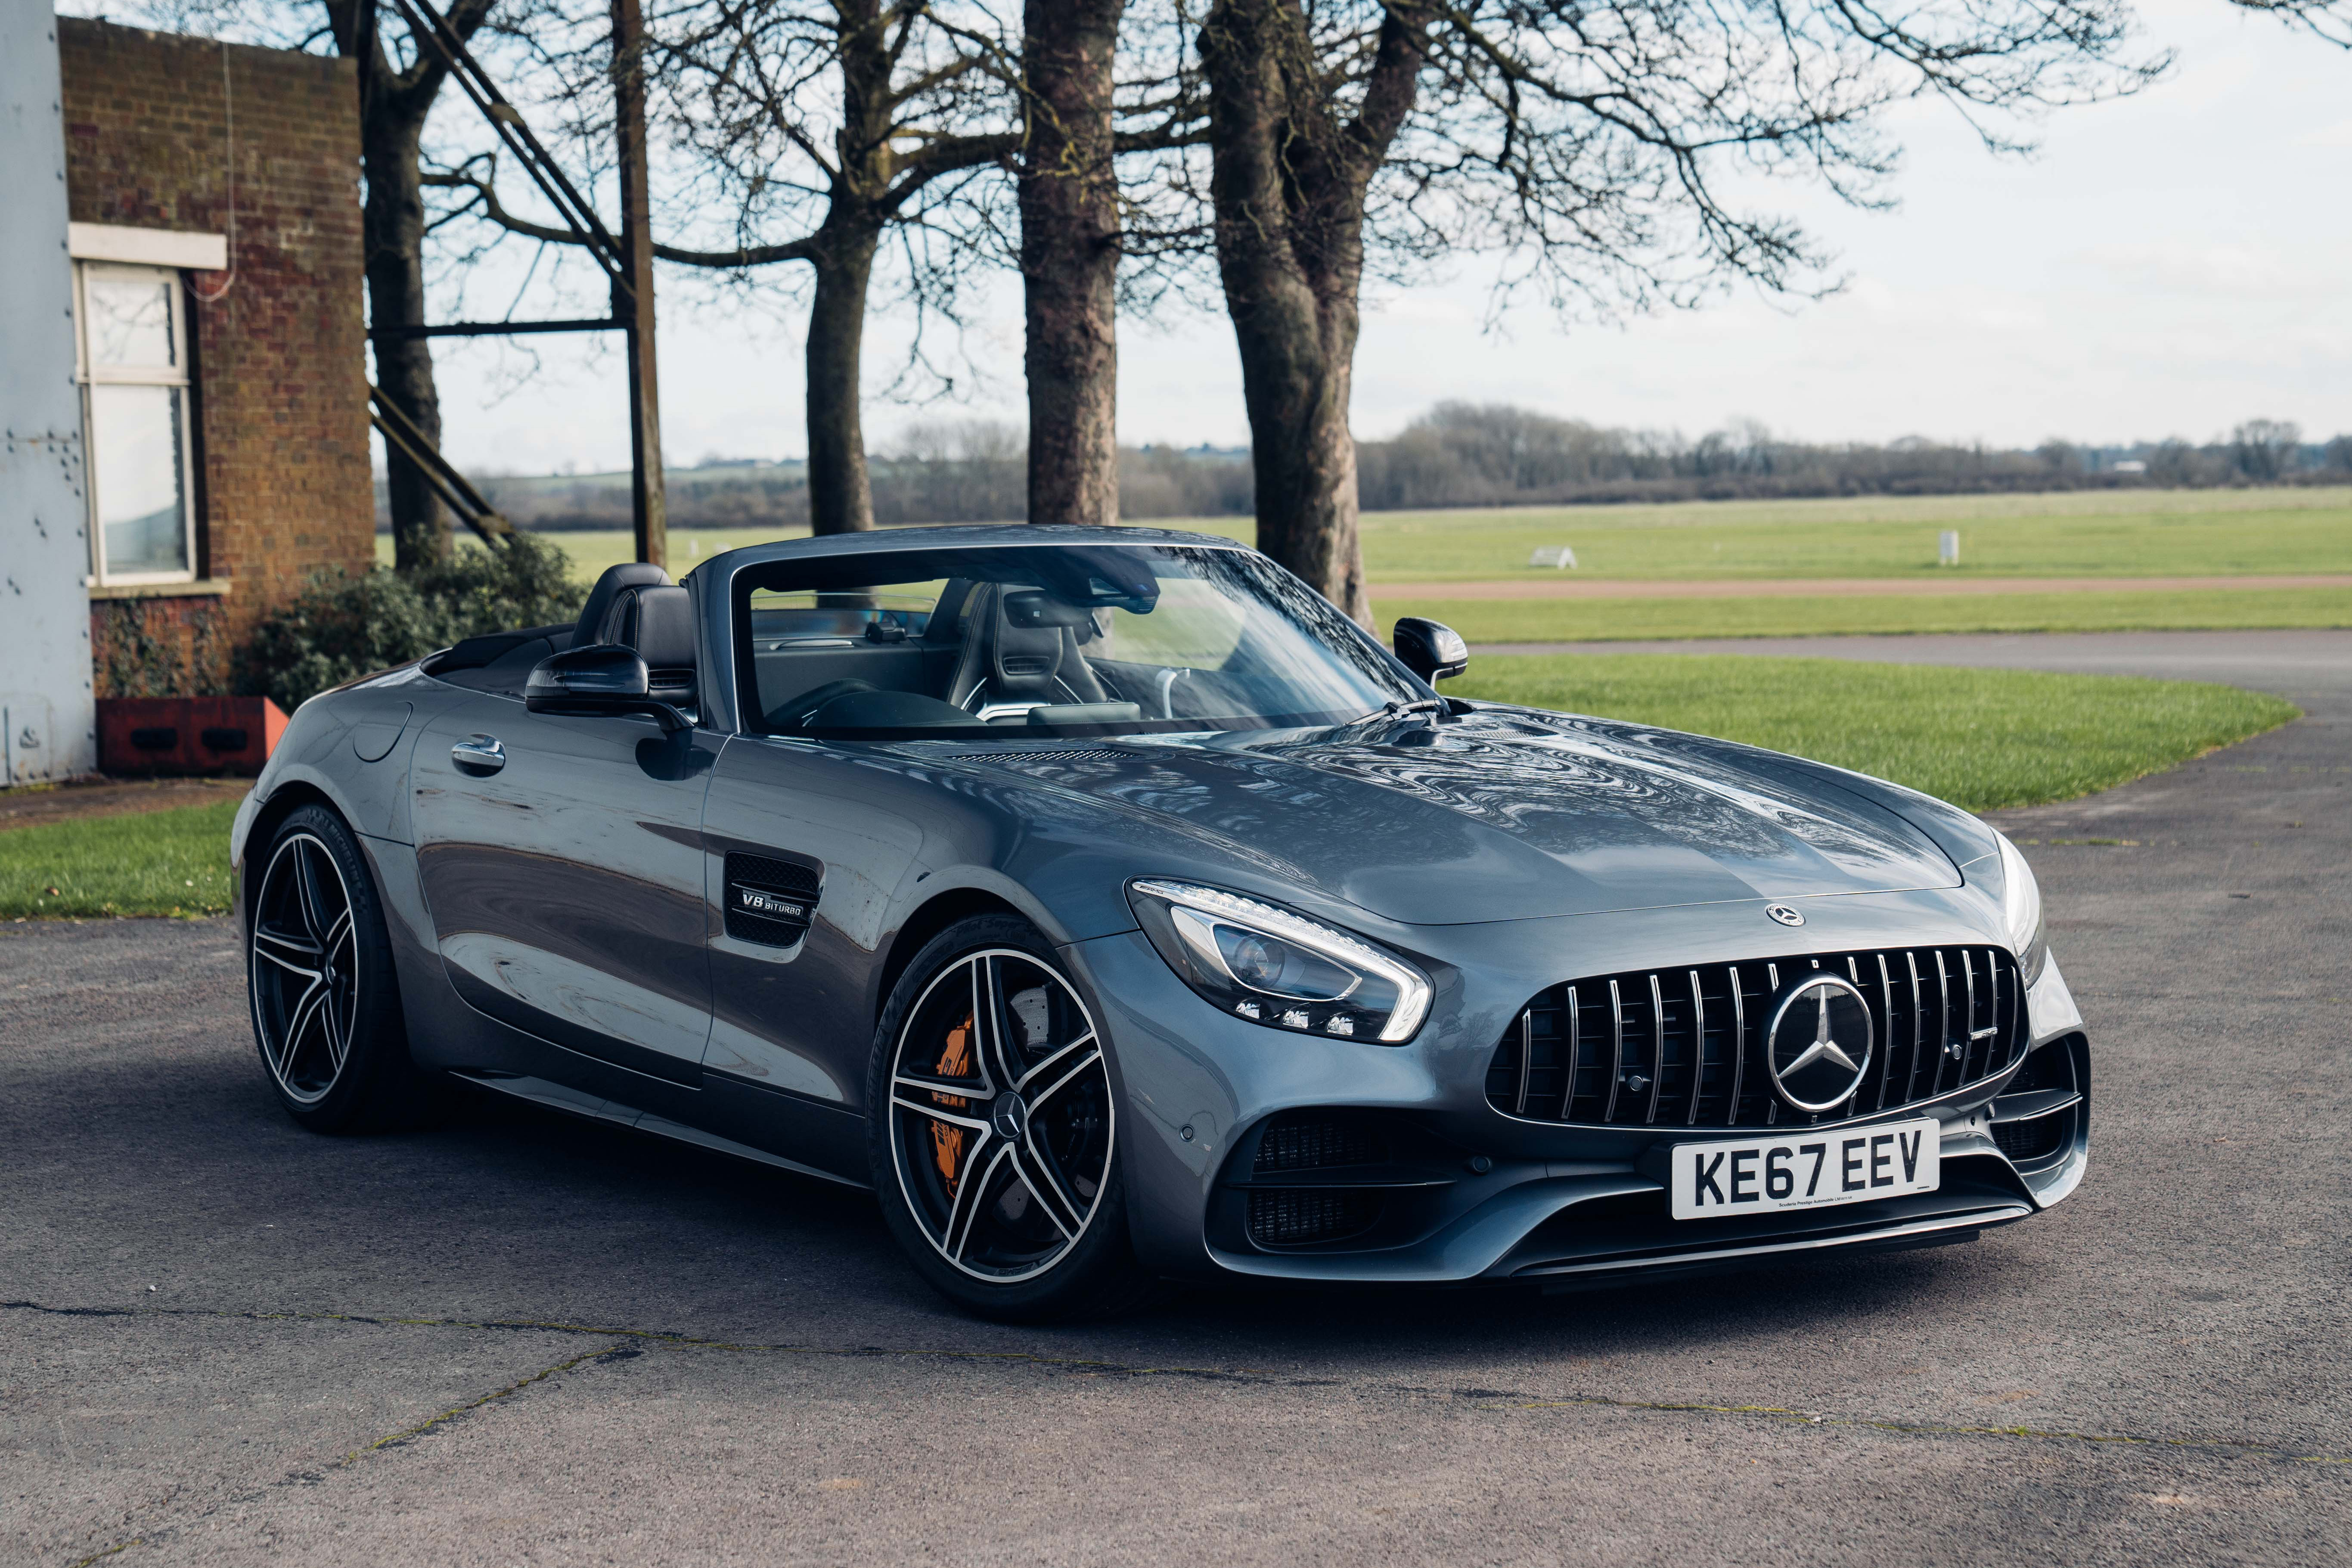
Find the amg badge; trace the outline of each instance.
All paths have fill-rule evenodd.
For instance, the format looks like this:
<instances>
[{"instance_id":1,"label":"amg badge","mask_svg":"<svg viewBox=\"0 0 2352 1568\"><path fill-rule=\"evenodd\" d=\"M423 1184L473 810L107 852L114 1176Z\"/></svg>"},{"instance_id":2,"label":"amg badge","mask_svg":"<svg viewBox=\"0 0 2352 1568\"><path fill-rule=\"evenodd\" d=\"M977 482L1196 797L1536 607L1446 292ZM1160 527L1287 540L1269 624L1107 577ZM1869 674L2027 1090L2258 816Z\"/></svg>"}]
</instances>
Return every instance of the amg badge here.
<instances>
[{"instance_id":1,"label":"amg badge","mask_svg":"<svg viewBox=\"0 0 2352 1568\"><path fill-rule=\"evenodd\" d=\"M740 886L735 889L738 909L769 918L805 923L809 915L805 903L790 900L761 889Z\"/></svg>"},{"instance_id":2,"label":"amg badge","mask_svg":"<svg viewBox=\"0 0 2352 1568\"><path fill-rule=\"evenodd\" d=\"M798 944L809 931L821 893L821 874L815 868L768 856L732 852L726 855L724 918L727 935L737 940L771 947L790 948Z\"/></svg>"}]
</instances>

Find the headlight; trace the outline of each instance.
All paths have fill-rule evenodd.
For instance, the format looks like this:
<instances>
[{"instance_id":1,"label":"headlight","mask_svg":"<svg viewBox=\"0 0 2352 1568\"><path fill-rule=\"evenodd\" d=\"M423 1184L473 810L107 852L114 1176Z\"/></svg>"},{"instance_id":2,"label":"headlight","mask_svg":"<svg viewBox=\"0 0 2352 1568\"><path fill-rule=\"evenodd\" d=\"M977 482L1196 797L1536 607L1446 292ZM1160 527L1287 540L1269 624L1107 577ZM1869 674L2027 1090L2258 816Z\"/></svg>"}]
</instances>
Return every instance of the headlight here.
<instances>
[{"instance_id":1,"label":"headlight","mask_svg":"<svg viewBox=\"0 0 2352 1568\"><path fill-rule=\"evenodd\" d=\"M1428 978L1410 963L1345 931L1279 907L1235 893L1192 884L1144 879L1130 884L1131 902L1146 932L1162 957L1192 989L1224 1011L1265 1026L1302 1033L1401 1043L1412 1038L1426 1016L1433 990Z\"/></svg>"},{"instance_id":2,"label":"headlight","mask_svg":"<svg viewBox=\"0 0 2352 1568\"><path fill-rule=\"evenodd\" d=\"M2036 879L2021 854L2006 836L1997 833L2003 874L2002 900L2004 921L2012 950L2017 956L2025 984L2031 985L2038 979L2047 956L2042 898Z\"/></svg>"}]
</instances>

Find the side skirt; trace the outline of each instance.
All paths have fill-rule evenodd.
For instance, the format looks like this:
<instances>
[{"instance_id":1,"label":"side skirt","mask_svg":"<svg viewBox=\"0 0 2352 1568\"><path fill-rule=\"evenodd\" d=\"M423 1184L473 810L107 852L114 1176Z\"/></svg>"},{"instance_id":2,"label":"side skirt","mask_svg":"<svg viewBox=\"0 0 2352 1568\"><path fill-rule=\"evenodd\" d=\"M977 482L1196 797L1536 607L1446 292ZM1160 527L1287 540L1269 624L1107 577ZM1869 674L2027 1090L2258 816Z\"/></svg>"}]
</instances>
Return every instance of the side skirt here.
<instances>
[{"instance_id":1,"label":"side skirt","mask_svg":"<svg viewBox=\"0 0 2352 1568\"><path fill-rule=\"evenodd\" d=\"M545 1079L458 1068L452 1074L465 1081L567 1113L614 1123L750 1161L862 1191L871 1190L867 1183L778 1155L626 1104L599 1098Z\"/></svg>"}]
</instances>

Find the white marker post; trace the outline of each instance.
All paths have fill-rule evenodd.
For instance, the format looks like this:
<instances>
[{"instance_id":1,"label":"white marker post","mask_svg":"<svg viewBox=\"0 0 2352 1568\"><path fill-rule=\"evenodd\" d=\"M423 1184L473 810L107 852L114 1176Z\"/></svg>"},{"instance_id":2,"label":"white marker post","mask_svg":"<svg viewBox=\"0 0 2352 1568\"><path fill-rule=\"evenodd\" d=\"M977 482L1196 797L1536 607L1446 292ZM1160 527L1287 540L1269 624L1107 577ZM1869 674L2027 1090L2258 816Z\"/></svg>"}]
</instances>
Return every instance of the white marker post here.
<instances>
[{"instance_id":1,"label":"white marker post","mask_svg":"<svg viewBox=\"0 0 2352 1568\"><path fill-rule=\"evenodd\" d=\"M1949 567L1958 565L1959 562L1959 533L1953 530L1945 530L1939 533L1938 560L1939 566Z\"/></svg>"}]
</instances>

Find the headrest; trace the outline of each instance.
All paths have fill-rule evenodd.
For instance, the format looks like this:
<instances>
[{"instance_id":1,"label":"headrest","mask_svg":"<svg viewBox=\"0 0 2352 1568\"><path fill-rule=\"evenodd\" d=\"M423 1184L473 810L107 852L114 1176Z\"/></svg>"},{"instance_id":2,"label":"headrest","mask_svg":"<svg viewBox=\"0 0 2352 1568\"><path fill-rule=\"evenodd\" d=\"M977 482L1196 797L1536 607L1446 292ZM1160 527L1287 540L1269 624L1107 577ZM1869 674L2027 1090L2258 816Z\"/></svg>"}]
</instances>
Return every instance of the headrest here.
<instances>
[{"instance_id":1,"label":"headrest","mask_svg":"<svg viewBox=\"0 0 2352 1568\"><path fill-rule=\"evenodd\" d=\"M613 639L635 649L651 671L693 671L697 662L695 627L690 594L682 587L656 585L628 588L616 597L617 626Z\"/></svg>"},{"instance_id":2,"label":"headrest","mask_svg":"<svg viewBox=\"0 0 2352 1568\"><path fill-rule=\"evenodd\" d=\"M577 622L572 647L583 647L612 640L607 628L616 599L625 588L667 585L671 580L662 568L648 563L625 563L606 568L593 585Z\"/></svg>"},{"instance_id":3,"label":"headrest","mask_svg":"<svg viewBox=\"0 0 2352 1568\"><path fill-rule=\"evenodd\" d=\"M1055 693L1055 678L1063 664L1070 632L1065 626L1048 622L1039 625L1038 605L1045 602L1043 595L1023 595L1016 592L999 595L991 649L992 689L1001 699L1028 697L1050 700Z\"/></svg>"}]
</instances>

